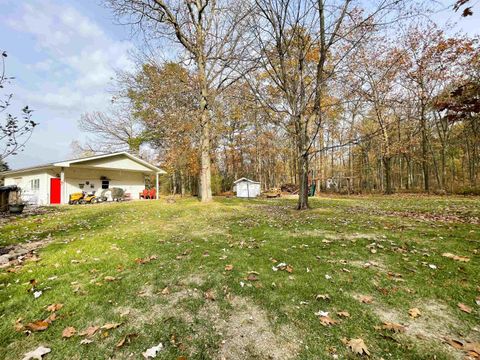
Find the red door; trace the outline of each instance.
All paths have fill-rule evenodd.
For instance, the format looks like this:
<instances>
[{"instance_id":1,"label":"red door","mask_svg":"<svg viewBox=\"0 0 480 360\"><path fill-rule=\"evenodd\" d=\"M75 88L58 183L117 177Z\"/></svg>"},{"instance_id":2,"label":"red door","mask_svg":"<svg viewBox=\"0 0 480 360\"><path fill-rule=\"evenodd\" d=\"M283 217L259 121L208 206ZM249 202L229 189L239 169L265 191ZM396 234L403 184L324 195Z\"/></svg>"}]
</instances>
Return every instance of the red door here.
<instances>
[{"instance_id":1,"label":"red door","mask_svg":"<svg viewBox=\"0 0 480 360\"><path fill-rule=\"evenodd\" d=\"M61 202L61 179L59 178L51 178L50 181L50 204L60 204Z\"/></svg>"}]
</instances>

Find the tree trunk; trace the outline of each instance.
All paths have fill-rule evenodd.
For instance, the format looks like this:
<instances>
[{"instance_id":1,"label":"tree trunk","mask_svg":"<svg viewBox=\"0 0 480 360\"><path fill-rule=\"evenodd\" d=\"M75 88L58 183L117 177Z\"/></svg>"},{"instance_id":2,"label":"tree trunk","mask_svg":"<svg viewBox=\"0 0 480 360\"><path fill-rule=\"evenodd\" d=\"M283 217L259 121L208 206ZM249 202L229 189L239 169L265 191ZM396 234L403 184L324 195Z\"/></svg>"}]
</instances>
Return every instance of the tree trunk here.
<instances>
[{"instance_id":1,"label":"tree trunk","mask_svg":"<svg viewBox=\"0 0 480 360\"><path fill-rule=\"evenodd\" d=\"M308 154L301 153L299 157L298 175L299 181L299 191L298 204L297 209L300 210L309 209L308 198ZM298 149L301 151L302 151L302 149Z\"/></svg>"},{"instance_id":2,"label":"tree trunk","mask_svg":"<svg viewBox=\"0 0 480 360\"><path fill-rule=\"evenodd\" d=\"M210 148L210 126L209 121L203 121L204 117L209 117L205 110L202 114L202 124L203 122L201 137L201 163L199 183L199 190L200 200L203 202L208 202L212 200L211 185L211 171Z\"/></svg>"},{"instance_id":3,"label":"tree trunk","mask_svg":"<svg viewBox=\"0 0 480 360\"><path fill-rule=\"evenodd\" d=\"M383 161L385 177L385 194L390 195L388 194L393 194L392 178L391 173L391 157L383 157Z\"/></svg>"},{"instance_id":4,"label":"tree trunk","mask_svg":"<svg viewBox=\"0 0 480 360\"><path fill-rule=\"evenodd\" d=\"M422 111L421 120L421 125L422 145L421 143L422 151L422 166L424 182L424 188L425 192L429 192L430 190L429 172L428 155L428 144L426 124L426 120Z\"/></svg>"},{"instance_id":5,"label":"tree trunk","mask_svg":"<svg viewBox=\"0 0 480 360\"><path fill-rule=\"evenodd\" d=\"M180 178L181 195L182 197L185 196L185 178L183 174L183 170L180 170L179 174Z\"/></svg>"},{"instance_id":6,"label":"tree trunk","mask_svg":"<svg viewBox=\"0 0 480 360\"><path fill-rule=\"evenodd\" d=\"M208 96L208 86L205 74L205 67L203 61L199 59L198 64L198 68L201 87L200 112L201 120L200 149L200 167L199 190L199 194L201 202L208 202L212 200L211 185L211 170L210 147L210 118L208 112L209 111L207 102Z\"/></svg>"}]
</instances>

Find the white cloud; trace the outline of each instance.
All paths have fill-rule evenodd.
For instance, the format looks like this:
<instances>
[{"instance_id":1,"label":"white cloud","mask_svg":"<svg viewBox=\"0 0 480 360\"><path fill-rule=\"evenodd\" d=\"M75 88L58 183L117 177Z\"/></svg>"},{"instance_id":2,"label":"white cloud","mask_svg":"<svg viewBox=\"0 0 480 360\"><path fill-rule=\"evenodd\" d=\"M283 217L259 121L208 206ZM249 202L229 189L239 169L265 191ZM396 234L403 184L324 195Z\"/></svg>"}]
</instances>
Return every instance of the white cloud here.
<instances>
[{"instance_id":1,"label":"white cloud","mask_svg":"<svg viewBox=\"0 0 480 360\"><path fill-rule=\"evenodd\" d=\"M54 111L74 110L83 109L83 111L100 110L108 105L108 96L105 95L111 81L115 74L115 69L127 70L134 67L128 56L128 51L133 47L129 41L120 41L112 38L96 23L73 7L58 1L49 0L47 1L32 1L19 7L17 15L8 19L7 24L17 31L27 33L34 38L37 50L45 58L38 62L26 66L37 75L45 80L42 84L37 84L35 91L26 91L26 98L31 99L33 103L47 106ZM99 99L107 100L100 104ZM101 108L90 108L96 106Z\"/></svg>"},{"instance_id":2,"label":"white cloud","mask_svg":"<svg viewBox=\"0 0 480 360\"><path fill-rule=\"evenodd\" d=\"M18 76L12 87L16 109L27 104L34 110L34 120L40 123L23 153L8 161L13 168L58 160L68 157L70 152L69 145L73 139L80 140L84 137L77 128L77 122L83 112L107 109L110 104L111 96L109 91L116 69L128 70L135 68L128 55L133 46L132 42L120 40L106 31L104 25L80 11L81 5L74 0L32 0L22 2L8 0L8 11L0 14L0 33L4 29L13 32L15 39L22 43L8 60L14 58L17 65L14 74ZM90 10L96 11L92 3Z\"/></svg>"}]
</instances>

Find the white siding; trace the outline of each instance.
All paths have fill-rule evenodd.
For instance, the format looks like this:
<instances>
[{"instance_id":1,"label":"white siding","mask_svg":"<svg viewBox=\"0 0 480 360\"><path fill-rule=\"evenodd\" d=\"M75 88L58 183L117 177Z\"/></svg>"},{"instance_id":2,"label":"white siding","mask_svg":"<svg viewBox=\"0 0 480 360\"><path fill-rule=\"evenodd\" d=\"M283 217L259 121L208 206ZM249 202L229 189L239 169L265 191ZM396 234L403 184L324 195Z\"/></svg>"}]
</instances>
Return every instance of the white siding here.
<instances>
[{"instance_id":1,"label":"white siding","mask_svg":"<svg viewBox=\"0 0 480 360\"><path fill-rule=\"evenodd\" d=\"M110 179L109 188L116 187L124 189L126 193L130 193L132 199L139 199L139 194L145 187L145 176L143 172L100 169L76 168L64 168L65 181L62 185L62 199L63 203L68 203L69 194L82 191L78 184L85 184L83 191L91 192L95 190L97 194L101 194L102 176ZM50 178L60 177L61 168L54 168L46 170L40 170L24 173L12 175L5 178L5 185L18 185L22 190L22 198L29 203L40 205L46 205L50 204ZM32 190L30 186L30 180L39 179L39 190ZM88 180L89 185L85 185Z\"/></svg>"},{"instance_id":2,"label":"white siding","mask_svg":"<svg viewBox=\"0 0 480 360\"><path fill-rule=\"evenodd\" d=\"M22 189L22 199L29 203L41 205L45 205L49 204L49 178L50 178L45 170L40 170L36 172L35 171L11 176L5 178L5 185L16 185ZM31 189L31 180L39 179L39 189Z\"/></svg>"},{"instance_id":3,"label":"white siding","mask_svg":"<svg viewBox=\"0 0 480 360\"><path fill-rule=\"evenodd\" d=\"M80 162L82 163L77 165L82 166L87 166L92 167L113 169L124 170L131 170L136 171L151 172L151 169L123 155L119 155L110 157ZM78 166L72 163L71 168Z\"/></svg>"},{"instance_id":4,"label":"white siding","mask_svg":"<svg viewBox=\"0 0 480 360\"><path fill-rule=\"evenodd\" d=\"M260 184L247 181L241 181L236 184L236 187L237 197L246 198L250 197L250 198L259 196L260 194Z\"/></svg>"},{"instance_id":5,"label":"white siding","mask_svg":"<svg viewBox=\"0 0 480 360\"><path fill-rule=\"evenodd\" d=\"M101 187L102 183L101 177L106 177L109 181L109 188L116 187L124 189L126 193L130 193L132 199L139 199L139 194L145 187L145 176L143 173L137 172L117 170L112 170L72 168L65 168L65 180L66 184L65 191L65 202L68 202L69 195L76 192L81 192L80 184L84 184L84 189L82 190L88 192L95 191L99 195L103 189ZM89 185L85 185L88 180Z\"/></svg>"}]
</instances>

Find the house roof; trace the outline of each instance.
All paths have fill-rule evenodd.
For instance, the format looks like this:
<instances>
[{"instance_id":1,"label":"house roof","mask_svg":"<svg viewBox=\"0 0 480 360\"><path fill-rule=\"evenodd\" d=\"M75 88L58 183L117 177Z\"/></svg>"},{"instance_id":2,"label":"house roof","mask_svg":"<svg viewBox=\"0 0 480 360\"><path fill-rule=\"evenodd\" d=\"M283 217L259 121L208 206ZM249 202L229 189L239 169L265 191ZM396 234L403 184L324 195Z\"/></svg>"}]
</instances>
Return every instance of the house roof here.
<instances>
[{"instance_id":1,"label":"house roof","mask_svg":"<svg viewBox=\"0 0 480 360\"><path fill-rule=\"evenodd\" d=\"M245 181L251 183L260 184L260 182L254 181L244 177L241 178L233 182L235 183L232 184L236 184L240 182Z\"/></svg>"},{"instance_id":2,"label":"house roof","mask_svg":"<svg viewBox=\"0 0 480 360\"><path fill-rule=\"evenodd\" d=\"M154 172L159 173L166 173L165 171L145 161L140 158L129 153L125 151L120 151L122 152L117 152L97 155L86 157L45 164L29 167L6 171L1 173L0 174L1 178L9 175L36 170L46 169L54 167L69 167L72 165L80 165L84 162L88 162L90 161L123 155L134 161L143 165L148 168Z\"/></svg>"}]
</instances>

